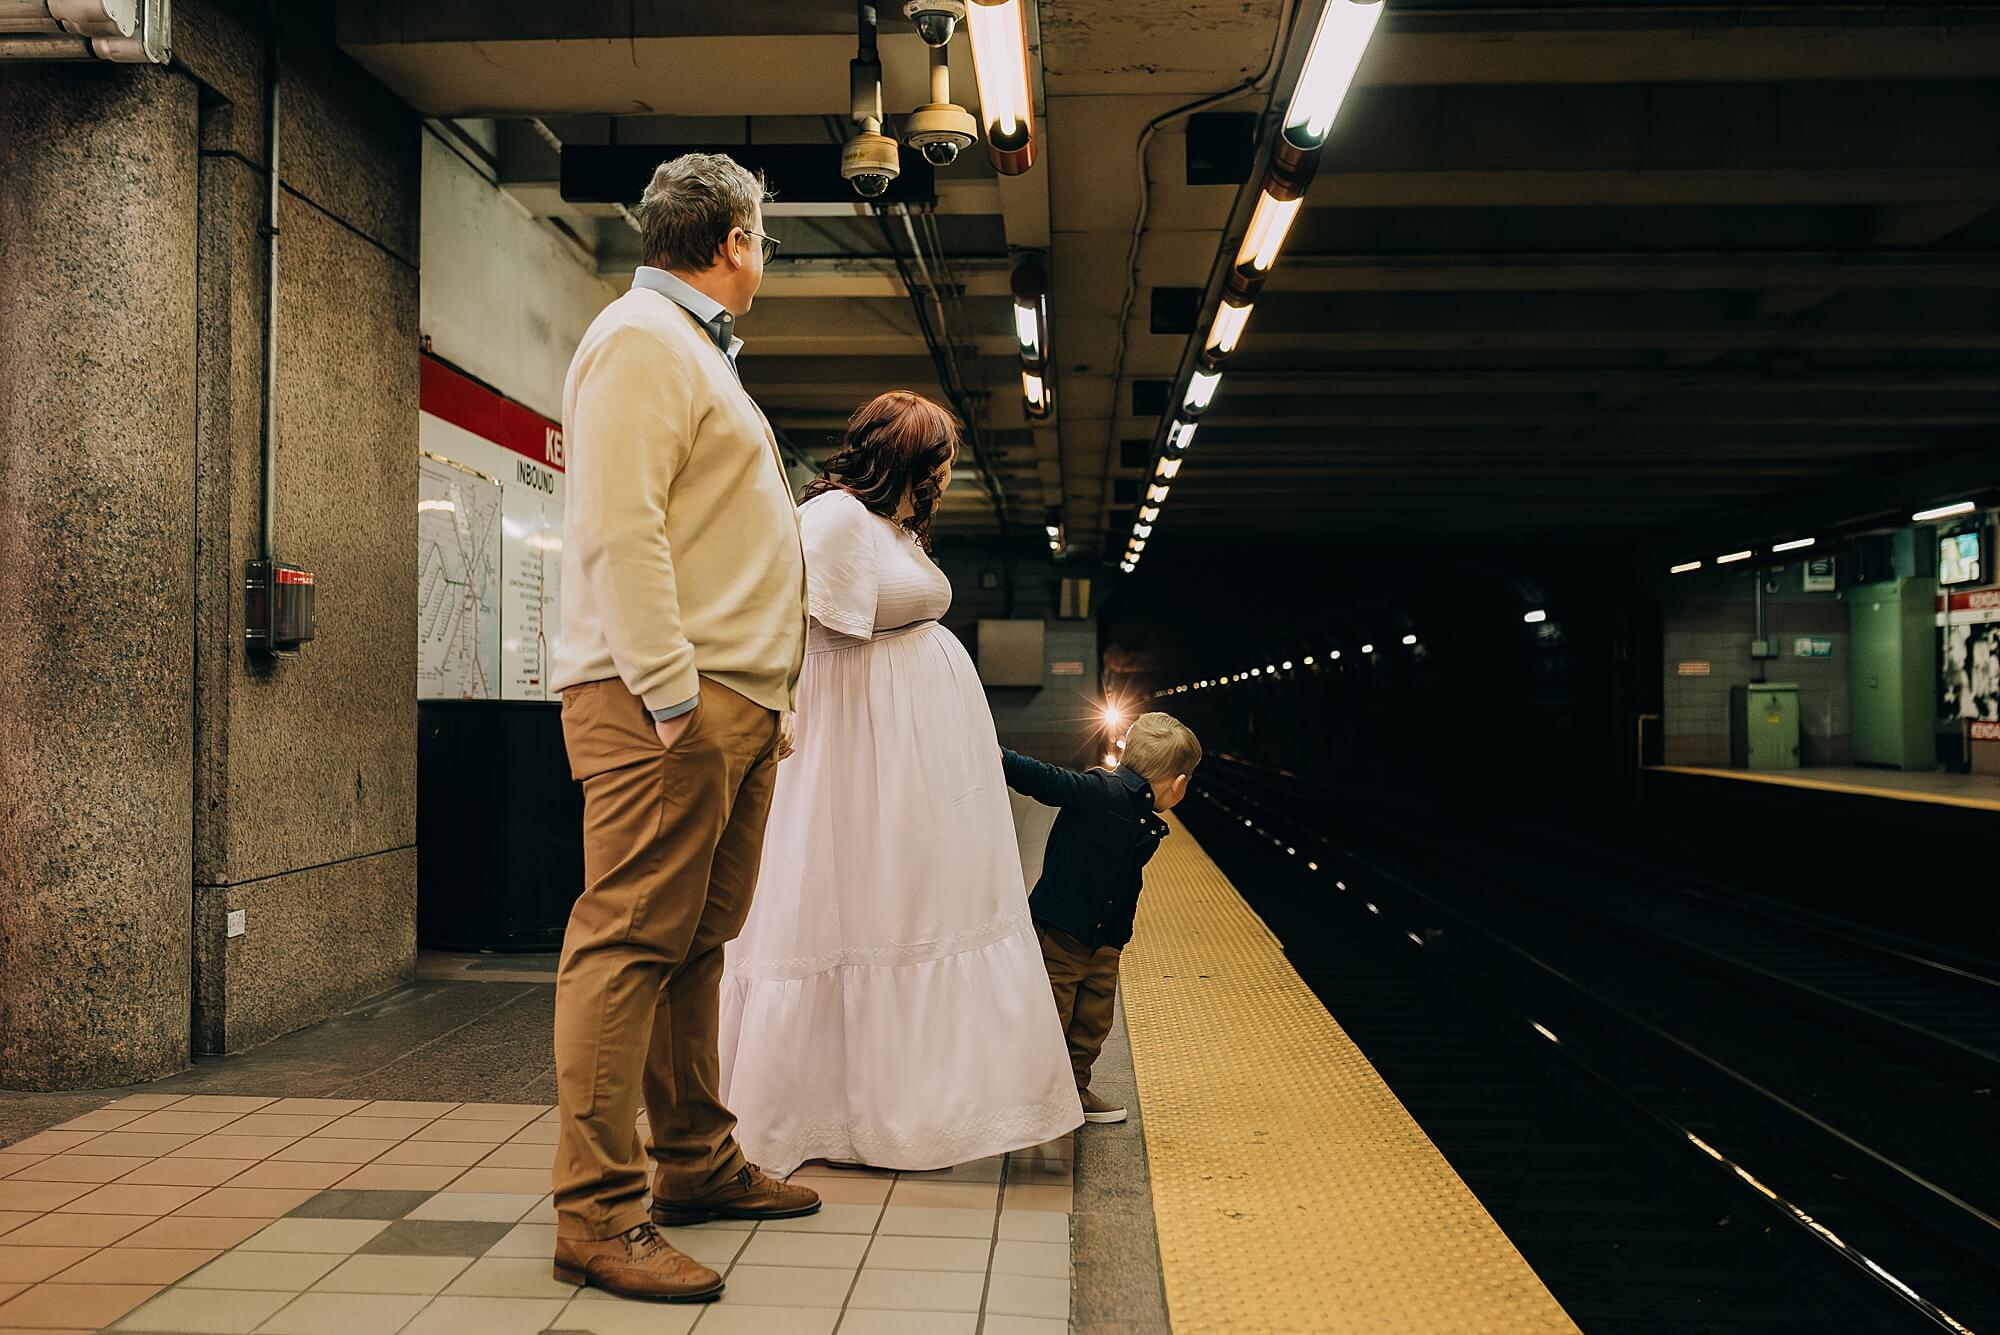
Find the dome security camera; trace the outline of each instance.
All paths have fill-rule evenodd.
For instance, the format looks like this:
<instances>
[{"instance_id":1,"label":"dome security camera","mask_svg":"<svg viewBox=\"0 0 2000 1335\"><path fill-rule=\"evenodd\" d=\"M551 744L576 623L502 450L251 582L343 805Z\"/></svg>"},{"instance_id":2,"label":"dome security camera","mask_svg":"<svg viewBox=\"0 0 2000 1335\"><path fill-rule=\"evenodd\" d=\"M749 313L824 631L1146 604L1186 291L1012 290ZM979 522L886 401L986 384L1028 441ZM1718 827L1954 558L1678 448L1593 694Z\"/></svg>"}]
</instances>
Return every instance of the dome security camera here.
<instances>
[{"instance_id":1,"label":"dome security camera","mask_svg":"<svg viewBox=\"0 0 2000 1335\"><path fill-rule=\"evenodd\" d=\"M938 167L951 166L961 151L977 141L978 123L964 108L955 104L936 102L919 107L903 120L904 142L922 153L926 160Z\"/></svg>"},{"instance_id":2,"label":"dome security camera","mask_svg":"<svg viewBox=\"0 0 2000 1335\"><path fill-rule=\"evenodd\" d=\"M903 8L904 15L916 26L919 34L926 44L934 48L947 46L954 35L957 24L966 17L966 0L907 0Z\"/></svg>"},{"instance_id":3,"label":"dome security camera","mask_svg":"<svg viewBox=\"0 0 2000 1335\"><path fill-rule=\"evenodd\" d=\"M899 154L896 141L874 130L865 128L860 130L842 146L841 176L848 180L858 194L866 198L882 197L899 174L900 166Z\"/></svg>"}]
</instances>

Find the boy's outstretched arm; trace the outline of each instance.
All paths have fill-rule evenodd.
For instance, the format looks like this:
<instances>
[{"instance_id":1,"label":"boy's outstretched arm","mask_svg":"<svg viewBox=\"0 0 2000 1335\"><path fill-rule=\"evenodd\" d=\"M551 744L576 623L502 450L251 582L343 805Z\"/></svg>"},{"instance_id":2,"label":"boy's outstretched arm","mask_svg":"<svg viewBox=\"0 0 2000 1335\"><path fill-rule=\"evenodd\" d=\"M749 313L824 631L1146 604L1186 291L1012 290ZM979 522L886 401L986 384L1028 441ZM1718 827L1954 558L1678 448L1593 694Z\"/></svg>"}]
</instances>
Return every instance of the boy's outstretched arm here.
<instances>
[{"instance_id":1,"label":"boy's outstretched arm","mask_svg":"<svg viewBox=\"0 0 2000 1335\"><path fill-rule=\"evenodd\" d=\"M1058 808L1105 809L1111 805L1110 796L1104 784L1085 775L1002 748L1003 769L1009 787L1042 804Z\"/></svg>"}]
</instances>

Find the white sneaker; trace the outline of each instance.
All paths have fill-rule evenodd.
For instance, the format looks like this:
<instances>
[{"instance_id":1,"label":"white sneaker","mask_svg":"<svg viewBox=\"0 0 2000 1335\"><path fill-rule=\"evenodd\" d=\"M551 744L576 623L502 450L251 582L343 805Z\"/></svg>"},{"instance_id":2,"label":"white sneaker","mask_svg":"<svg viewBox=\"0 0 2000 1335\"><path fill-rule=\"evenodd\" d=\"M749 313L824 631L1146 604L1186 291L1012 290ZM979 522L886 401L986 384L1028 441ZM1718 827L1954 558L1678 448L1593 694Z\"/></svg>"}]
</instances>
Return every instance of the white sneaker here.
<instances>
[{"instance_id":1,"label":"white sneaker","mask_svg":"<svg viewBox=\"0 0 2000 1335\"><path fill-rule=\"evenodd\" d=\"M1129 1113L1125 1107L1113 1104L1096 1096L1092 1091L1086 1089L1079 1092L1086 1123L1101 1124L1121 1123L1127 1119Z\"/></svg>"}]
</instances>

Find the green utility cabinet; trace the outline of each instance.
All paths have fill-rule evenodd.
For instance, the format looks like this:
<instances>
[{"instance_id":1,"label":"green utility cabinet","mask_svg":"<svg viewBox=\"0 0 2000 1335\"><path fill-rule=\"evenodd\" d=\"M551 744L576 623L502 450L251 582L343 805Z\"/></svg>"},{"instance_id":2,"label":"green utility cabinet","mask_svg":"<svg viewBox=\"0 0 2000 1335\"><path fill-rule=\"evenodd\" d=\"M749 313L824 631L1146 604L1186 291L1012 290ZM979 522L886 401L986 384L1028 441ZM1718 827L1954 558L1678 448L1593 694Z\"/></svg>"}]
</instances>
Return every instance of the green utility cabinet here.
<instances>
[{"instance_id":1,"label":"green utility cabinet","mask_svg":"<svg viewBox=\"0 0 2000 1335\"><path fill-rule=\"evenodd\" d=\"M1732 762L1734 767L1758 770L1798 769L1799 765L1799 689L1796 684L1756 683L1731 687L1731 728Z\"/></svg>"},{"instance_id":2,"label":"green utility cabinet","mask_svg":"<svg viewBox=\"0 0 2000 1335\"><path fill-rule=\"evenodd\" d=\"M1939 676L1936 622L1937 585L1933 577L1899 579L1855 586L1847 591L1851 629L1850 676L1851 732L1855 763L1927 771L1936 767L1935 715Z\"/></svg>"}]
</instances>

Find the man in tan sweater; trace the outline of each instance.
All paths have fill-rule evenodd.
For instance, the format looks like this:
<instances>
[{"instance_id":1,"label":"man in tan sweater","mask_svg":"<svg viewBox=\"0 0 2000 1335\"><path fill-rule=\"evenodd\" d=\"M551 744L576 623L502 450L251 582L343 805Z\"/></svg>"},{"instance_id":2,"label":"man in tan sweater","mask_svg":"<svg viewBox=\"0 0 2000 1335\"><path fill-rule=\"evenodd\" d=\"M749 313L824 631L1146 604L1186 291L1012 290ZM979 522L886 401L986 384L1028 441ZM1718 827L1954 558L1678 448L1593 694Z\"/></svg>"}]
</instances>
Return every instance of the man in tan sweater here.
<instances>
[{"instance_id":1,"label":"man in tan sweater","mask_svg":"<svg viewBox=\"0 0 2000 1335\"><path fill-rule=\"evenodd\" d=\"M724 944L741 931L754 889L777 762L790 750L789 717L805 644L804 569L794 498L770 427L736 377L734 319L749 309L774 244L762 234L762 183L726 156L690 154L659 166L638 208L647 264L583 335L563 395L567 474L561 633L552 664L572 773L584 786L585 888L570 914L556 988L555 1050L561 1119L554 1169L557 1279L640 1298L701 1302L721 1293L721 1277L665 1243L654 1225L799 1216L820 1208L814 1192L770 1179L744 1160L718 1089L717 1019ZM651 1128L649 1147L634 1130L642 1102Z\"/></svg>"}]
</instances>

